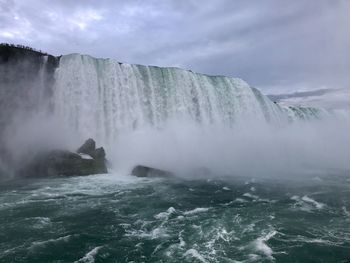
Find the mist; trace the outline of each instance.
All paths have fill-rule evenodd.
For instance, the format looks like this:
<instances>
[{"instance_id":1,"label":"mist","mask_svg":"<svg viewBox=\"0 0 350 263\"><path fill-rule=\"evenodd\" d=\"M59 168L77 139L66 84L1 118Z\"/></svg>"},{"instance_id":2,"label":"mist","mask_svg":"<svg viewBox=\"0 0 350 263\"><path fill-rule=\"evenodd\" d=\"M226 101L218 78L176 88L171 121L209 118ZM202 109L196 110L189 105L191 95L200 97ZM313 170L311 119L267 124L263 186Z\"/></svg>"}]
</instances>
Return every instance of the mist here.
<instances>
[{"instance_id":1,"label":"mist","mask_svg":"<svg viewBox=\"0 0 350 263\"><path fill-rule=\"evenodd\" d=\"M350 170L348 159L350 155L350 139L347 132L350 126L347 114L321 110L318 117L313 108L284 108L276 104L241 80L223 77L212 77L178 69L152 67L122 64L112 60L102 60L80 55L70 55L62 57L59 65L51 65L50 75L46 68L47 59L35 59L36 71L19 76L19 83L15 75L10 75L6 88L2 90L2 99L15 102L16 107L7 108L4 103L1 118L5 124L1 132L3 152L0 164L4 170L8 166L17 167L29 162L37 152L49 151L53 149L66 149L74 152L86 139L92 138L105 148L110 166L116 173L129 174L133 166L140 164L171 171L177 175L186 177L217 176L256 176L289 178L297 176L302 177L316 172L345 171ZM7 65L9 70L25 72L34 60L23 65ZM6 79L5 66L0 78ZM17 91L11 93L7 90Z\"/></svg>"},{"instance_id":2,"label":"mist","mask_svg":"<svg viewBox=\"0 0 350 263\"><path fill-rule=\"evenodd\" d=\"M188 177L201 176L200 171L204 168L209 170L212 175L278 177L282 178L301 177L318 172L327 173L331 171L342 171L350 169L349 157L350 153L350 139L348 135L350 122L342 120L325 120L309 122L298 122L280 126L250 122L231 128L219 126L209 126L205 127L191 123L168 123L164 129L160 130L148 128L119 135L116 143L110 148L111 154L111 160L115 169L120 170L124 173L130 171L133 165L142 164L172 171L178 175Z\"/></svg>"},{"instance_id":3,"label":"mist","mask_svg":"<svg viewBox=\"0 0 350 263\"><path fill-rule=\"evenodd\" d=\"M243 120L235 125L231 126L217 124L205 125L188 120L167 121L161 128L146 126L131 130L118 132L115 141L104 142L97 140L97 144L101 145L106 149L107 157L113 176L120 174L129 174L133 167L139 164L170 171L181 177L190 178L198 178L222 176L274 177L285 179L302 178L319 174L340 173L350 170L350 138L348 134L350 123L348 118L335 115L324 119L309 121L296 121L277 124L254 120ZM4 145L15 166L27 164L36 153L56 149L66 149L75 151L87 137L71 127L56 115L37 112L29 117L19 113L3 133ZM1 166L6 168L6 161L3 160Z\"/></svg>"},{"instance_id":4,"label":"mist","mask_svg":"<svg viewBox=\"0 0 350 263\"><path fill-rule=\"evenodd\" d=\"M44 148L50 146L57 136L54 136L54 119L52 119L52 103L51 96L53 92L52 88L54 71L57 60L52 56L40 52L27 47L2 44L0 51L0 81L1 85L0 92L0 142L1 146L0 151L0 169L5 176L13 173L14 170L30 161L34 154Z\"/></svg>"}]
</instances>

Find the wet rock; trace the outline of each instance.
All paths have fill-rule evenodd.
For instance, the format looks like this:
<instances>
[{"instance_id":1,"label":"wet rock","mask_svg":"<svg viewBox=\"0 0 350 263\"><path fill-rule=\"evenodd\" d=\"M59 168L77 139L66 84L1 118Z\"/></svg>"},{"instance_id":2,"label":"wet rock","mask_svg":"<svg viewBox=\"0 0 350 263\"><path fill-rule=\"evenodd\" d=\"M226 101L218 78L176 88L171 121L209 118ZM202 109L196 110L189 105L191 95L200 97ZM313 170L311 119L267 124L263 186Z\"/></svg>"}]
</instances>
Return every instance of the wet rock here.
<instances>
[{"instance_id":1,"label":"wet rock","mask_svg":"<svg viewBox=\"0 0 350 263\"><path fill-rule=\"evenodd\" d=\"M96 144L94 140L90 138L89 139L85 141L85 142L82 146L78 148L77 153L81 153L90 155L93 154L96 148Z\"/></svg>"},{"instance_id":2,"label":"wet rock","mask_svg":"<svg viewBox=\"0 0 350 263\"><path fill-rule=\"evenodd\" d=\"M89 155L91 156L96 160L104 160L105 158L105 151L103 147L101 147L96 149Z\"/></svg>"},{"instance_id":3,"label":"wet rock","mask_svg":"<svg viewBox=\"0 0 350 263\"><path fill-rule=\"evenodd\" d=\"M145 166L141 165L136 165L132 170L131 174L138 177L170 177L174 176L174 174L168 171L162 170L155 168Z\"/></svg>"},{"instance_id":4,"label":"wet rock","mask_svg":"<svg viewBox=\"0 0 350 263\"><path fill-rule=\"evenodd\" d=\"M90 138L91 139L86 140L84 144L80 147L78 148L77 153L82 154L88 155L92 157L93 159L98 160L105 160L105 156L106 156L104 148L102 147L96 149L96 144L94 140Z\"/></svg>"},{"instance_id":5,"label":"wet rock","mask_svg":"<svg viewBox=\"0 0 350 263\"><path fill-rule=\"evenodd\" d=\"M27 177L40 177L63 176L79 176L106 173L108 172L106 165L105 152L103 148L95 149L95 140L90 139L85 142L83 146L79 148L77 153L64 150L55 150L48 152L38 154L25 168L20 171L20 175Z\"/></svg>"}]
</instances>

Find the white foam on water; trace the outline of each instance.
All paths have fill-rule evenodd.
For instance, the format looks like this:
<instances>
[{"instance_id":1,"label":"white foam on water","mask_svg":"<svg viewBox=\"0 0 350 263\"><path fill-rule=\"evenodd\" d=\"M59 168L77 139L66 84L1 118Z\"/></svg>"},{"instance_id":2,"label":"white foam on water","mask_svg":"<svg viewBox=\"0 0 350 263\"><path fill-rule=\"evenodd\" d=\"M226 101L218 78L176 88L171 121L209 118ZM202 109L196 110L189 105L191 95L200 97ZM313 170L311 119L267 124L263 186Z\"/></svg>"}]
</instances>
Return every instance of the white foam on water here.
<instances>
[{"instance_id":1,"label":"white foam on water","mask_svg":"<svg viewBox=\"0 0 350 263\"><path fill-rule=\"evenodd\" d=\"M201 225L192 224L194 225L190 226L196 231L197 231L197 233L201 236L203 236L203 230Z\"/></svg>"},{"instance_id":2,"label":"white foam on water","mask_svg":"<svg viewBox=\"0 0 350 263\"><path fill-rule=\"evenodd\" d=\"M343 239L337 242L328 240L321 238L311 238L303 236L299 236L297 237L289 240L292 242L304 243L308 243L323 244L329 246L337 246L342 245L344 240Z\"/></svg>"},{"instance_id":3,"label":"white foam on water","mask_svg":"<svg viewBox=\"0 0 350 263\"><path fill-rule=\"evenodd\" d=\"M118 225L122 227L125 229L132 227L131 226L131 224L126 223L122 223Z\"/></svg>"},{"instance_id":4,"label":"white foam on water","mask_svg":"<svg viewBox=\"0 0 350 263\"><path fill-rule=\"evenodd\" d=\"M163 245L162 244L158 244L160 245L157 245L155 249L153 250L152 255L154 255L161 249ZM143 247L141 245L139 246L136 247L141 247L141 248ZM142 243L138 243L140 244Z\"/></svg>"},{"instance_id":5,"label":"white foam on water","mask_svg":"<svg viewBox=\"0 0 350 263\"><path fill-rule=\"evenodd\" d=\"M209 261L205 260L205 258L195 249L190 249L186 251L184 255L186 257L190 257L194 258L203 263L207 263Z\"/></svg>"},{"instance_id":6,"label":"white foam on water","mask_svg":"<svg viewBox=\"0 0 350 263\"><path fill-rule=\"evenodd\" d=\"M36 217L34 218L37 222L32 226L36 228L41 228L51 224L51 222L50 218L46 217Z\"/></svg>"},{"instance_id":7,"label":"white foam on water","mask_svg":"<svg viewBox=\"0 0 350 263\"><path fill-rule=\"evenodd\" d=\"M153 229L150 233L145 235L146 237L150 237L152 239L164 238L170 236L167 233L165 228L161 227L156 227L158 228Z\"/></svg>"},{"instance_id":8,"label":"white foam on water","mask_svg":"<svg viewBox=\"0 0 350 263\"><path fill-rule=\"evenodd\" d=\"M316 239L310 239L304 242L313 243L317 243L324 244L333 245L334 243L329 241L318 238L314 238Z\"/></svg>"},{"instance_id":9,"label":"white foam on water","mask_svg":"<svg viewBox=\"0 0 350 263\"><path fill-rule=\"evenodd\" d=\"M65 178L58 178L50 179L50 182L42 181L38 181L39 188L36 189L29 192L30 196L26 200L17 201L16 205L23 204L30 202L42 202L55 201L60 198L76 198L72 195L81 195L98 196L102 194L113 193L117 193L121 190L141 188L150 183L157 182L157 179L141 178L114 172L107 174L103 174L84 176ZM52 184L51 187L46 187L47 184ZM45 188L41 186L45 184Z\"/></svg>"},{"instance_id":10,"label":"white foam on water","mask_svg":"<svg viewBox=\"0 0 350 263\"><path fill-rule=\"evenodd\" d=\"M243 230L242 233L251 232L253 232L255 227L255 223L250 223L252 224L248 224Z\"/></svg>"},{"instance_id":11,"label":"white foam on water","mask_svg":"<svg viewBox=\"0 0 350 263\"><path fill-rule=\"evenodd\" d=\"M184 215L193 215L199 213L207 212L207 211L211 209L209 208L195 208L195 209L183 212Z\"/></svg>"},{"instance_id":12,"label":"white foam on water","mask_svg":"<svg viewBox=\"0 0 350 263\"><path fill-rule=\"evenodd\" d=\"M349 217L350 217L350 210L349 212L345 206L343 206L342 209L345 215Z\"/></svg>"},{"instance_id":13,"label":"white foam on water","mask_svg":"<svg viewBox=\"0 0 350 263\"><path fill-rule=\"evenodd\" d=\"M244 203L249 202L245 199L239 198L236 198L233 202L242 203ZM230 205L232 202L229 203Z\"/></svg>"},{"instance_id":14,"label":"white foam on water","mask_svg":"<svg viewBox=\"0 0 350 263\"><path fill-rule=\"evenodd\" d=\"M141 229L134 230L136 229L131 230L127 230L125 236L129 236L134 237L143 238L152 240L157 239L167 238L169 236L166 229L161 224L161 226L153 228L152 230L148 231Z\"/></svg>"},{"instance_id":15,"label":"white foam on water","mask_svg":"<svg viewBox=\"0 0 350 263\"><path fill-rule=\"evenodd\" d=\"M95 257L100 249L103 247L101 246L97 247L96 247L90 251L82 258L74 262L75 263L94 263L95 261Z\"/></svg>"},{"instance_id":16,"label":"white foam on water","mask_svg":"<svg viewBox=\"0 0 350 263\"><path fill-rule=\"evenodd\" d=\"M299 201L300 199L300 197L296 195L295 195L290 198L290 199L295 201Z\"/></svg>"},{"instance_id":17,"label":"white foam on water","mask_svg":"<svg viewBox=\"0 0 350 263\"><path fill-rule=\"evenodd\" d=\"M176 212L175 208L171 207L169 208L168 208L166 212L162 212L154 216L154 218L159 219L163 219L167 220L171 214L175 213Z\"/></svg>"},{"instance_id":18,"label":"white foam on water","mask_svg":"<svg viewBox=\"0 0 350 263\"><path fill-rule=\"evenodd\" d=\"M255 254L249 254L248 256L248 260L242 261L244 262L248 262L246 263L253 262L258 262L256 261L260 259L260 256Z\"/></svg>"},{"instance_id":19,"label":"white foam on water","mask_svg":"<svg viewBox=\"0 0 350 263\"><path fill-rule=\"evenodd\" d=\"M186 243L183 238L182 235L184 231L183 229L182 231L180 231L178 236L179 242L179 247L183 248L184 246L185 248Z\"/></svg>"},{"instance_id":20,"label":"white foam on water","mask_svg":"<svg viewBox=\"0 0 350 263\"><path fill-rule=\"evenodd\" d=\"M222 189L226 191L232 190L228 187L223 187Z\"/></svg>"},{"instance_id":21,"label":"white foam on water","mask_svg":"<svg viewBox=\"0 0 350 263\"><path fill-rule=\"evenodd\" d=\"M66 236L60 237L55 239L51 239L43 241L34 241L30 247L28 248L30 249L34 249L38 247L43 247L51 243L64 242L68 242L72 236L73 235L68 235Z\"/></svg>"},{"instance_id":22,"label":"white foam on water","mask_svg":"<svg viewBox=\"0 0 350 263\"><path fill-rule=\"evenodd\" d=\"M296 203L292 205L294 209L299 209L306 212L312 212L313 209L314 211L314 206L310 203L303 201L299 196L295 195L290 198L290 199L297 202Z\"/></svg>"},{"instance_id":23,"label":"white foam on water","mask_svg":"<svg viewBox=\"0 0 350 263\"><path fill-rule=\"evenodd\" d=\"M303 200L305 202L310 203L316 207L318 209L323 209L325 206L325 204L318 202L311 198L305 195L306 196L304 196L300 199Z\"/></svg>"},{"instance_id":24,"label":"white foam on water","mask_svg":"<svg viewBox=\"0 0 350 263\"><path fill-rule=\"evenodd\" d=\"M266 243L269 240L278 233L274 230L261 237L257 238L255 242L254 240L254 246L256 250L262 253L268 257L268 258L273 259L273 255L272 257L273 251Z\"/></svg>"},{"instance_id":25,"label":"white foam on water","mask_svg":"<svg viewBox=\"0 0 350 263\"><path fill-rule=\"evenodd\" d=\"M251 194L252 193L244 193L243 196L246 197L256 200L259 199L259 196Z\"/></svg>"},{"instance_id":26,"label":"white foam on water","mask_svg":"<svg viewBox=\"0 0 350 263\"><path fill-rule=\"evenodd\" d=\"M229 242L233 240L240 240L235 236L235 232L234 230L230 231L227 231L225 227L224 227L218 226L220 227L215 227L211 234L213 237L213 239L208 242L209 246L207 246L213 250L212 254L214 254L216 253L214 245L217 241L221 240L225 242Z\"/></svg>"}]
</instances>

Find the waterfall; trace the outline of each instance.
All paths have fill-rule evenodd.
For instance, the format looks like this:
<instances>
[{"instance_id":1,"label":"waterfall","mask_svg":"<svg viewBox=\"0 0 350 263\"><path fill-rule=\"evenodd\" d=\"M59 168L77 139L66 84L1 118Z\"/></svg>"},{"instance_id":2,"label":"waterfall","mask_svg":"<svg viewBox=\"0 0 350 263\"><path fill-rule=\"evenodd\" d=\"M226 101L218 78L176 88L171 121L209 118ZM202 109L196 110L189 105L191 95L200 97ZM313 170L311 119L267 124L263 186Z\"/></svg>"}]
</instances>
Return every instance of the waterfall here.
<instances>
[{"instance_id":1,"label":"waterfall","mask_svg":"<svg viewBox=\"0 0 350 263\"><path fill-rule=\"evenodd\" d=\"M48 56L45 55L41 57L42 60L38 74L38 78L37 91L38 92L37 97L38 100L40 105L44 104L47 100L45 94L46 96L47 90L47 68Z\"/></svg>"},{"instance_id":2,"label":"waterfall","mask_svg":"<svg viewBox=\"0 0 350 263\"><path fill-rule=\"evenodd\" d=\"M115 167L129 168L140 163L154 165L161 168L186 167L190 168L195 163L198 167L207 166L208 160L225 160L223 167L228 162L227 171L231 166L233 159L235 168L253 158L260 160L266 148L282 147L274 151L277 155L283 153L289 137L299 142L299 129L296 135L290 135L289 131L293 128L289 123L305 119L306 123L329 113L321 109L302 107L286 107L272 101L258 90L250 86L241 79L222 76L211 76L177 68L166 68L127 64L111 59L99 59L84 55L74 54L58 57L27 54L29 63L8 63L0 66L0 71L2 78L0 122L4 128L0 132L0 141L5 147L0 153L0 162L16 164L23 161L33 152L59 148L74 150L84 140L91 137L106 148L109 158ZM222 167L218 162L216 168Z\"/></svg>"},{"instance_id":3,"label":"waterfall","mask_svg":"<svg viewBox=\"0 0 350 263\"><path fill-rule=\"evenodd\" d=\"M218 124L228 126L232 126L244 119L252 119L256 121L281 122L285 121L288 116L285 110L275 103L240 79L221 76L210 76L176 68L165 68L150 66L132 65L118 62L112 59L97 59L86 55L72 54L61 57L59 66L56 71L54 93L55 110L69 126L78 131L82 137L92 136L106 142L113 140L119 132L131 130L146 126L160 128L169 120L184 120L191 121L205 125ZM297 116L289 114L291 118Z\"/></svg>"}]
</instances>

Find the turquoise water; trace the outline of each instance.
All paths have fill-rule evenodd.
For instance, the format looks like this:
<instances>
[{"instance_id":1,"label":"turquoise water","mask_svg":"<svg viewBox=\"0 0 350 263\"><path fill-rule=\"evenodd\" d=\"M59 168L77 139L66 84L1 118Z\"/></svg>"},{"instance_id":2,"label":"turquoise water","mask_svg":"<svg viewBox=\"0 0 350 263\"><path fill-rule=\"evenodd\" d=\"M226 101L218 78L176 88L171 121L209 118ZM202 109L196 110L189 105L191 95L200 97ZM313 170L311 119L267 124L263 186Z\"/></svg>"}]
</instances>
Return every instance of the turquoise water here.
<instances>
[{"instance_id":1,"label":"turquoise water","mask_svg":"<svg viewBox=\"0 0 350 263\"><path fill-rule=\"evenodd\" d=\"M178 179L140 179L129 176L107 175L98 175L86 177L61 178L46 180L22 180L3 183L0 187L0 262L350 262L350 177L332 176L312 176L304 180L291 181L285 180L233 177L229 178L192 180Z\"/></svg>"}]
</instances>

